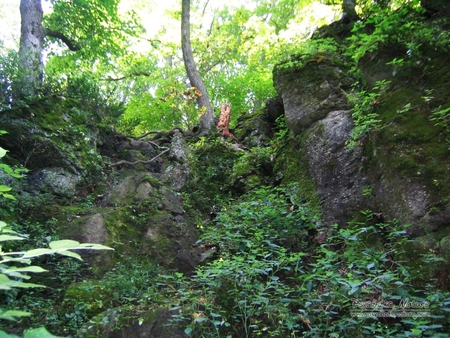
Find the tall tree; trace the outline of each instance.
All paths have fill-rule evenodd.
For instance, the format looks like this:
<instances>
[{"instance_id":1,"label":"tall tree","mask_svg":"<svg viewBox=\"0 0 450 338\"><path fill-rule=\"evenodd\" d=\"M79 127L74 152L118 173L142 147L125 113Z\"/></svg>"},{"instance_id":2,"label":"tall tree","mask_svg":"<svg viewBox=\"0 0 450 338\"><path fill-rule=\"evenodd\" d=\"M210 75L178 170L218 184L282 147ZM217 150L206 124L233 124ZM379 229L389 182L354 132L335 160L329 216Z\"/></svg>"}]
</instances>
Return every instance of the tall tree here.
<instances>
[{"instance_id":1,"label":"tall tree","mask_svg":"<svg viewBox=\"0 0 450 338\"><path fill-rule=\"evenodd\" d=\"M200 134L203 135L208 134L214 126L214 114L206 88L196 66L191 45L190 32L190 0L182 0L182 15L181 26L182 48L184 64L192 87L195 87L202 94L197 97L197 102L201 110L204 111L201 117L200 124Z\"/></svg>"},{"instance_id":2,"label":"tall tree","mask_svg":"<svg viewBox=\"0 0 450 338\"><path fill-rule=\"evenodd\" d=\"M46 36L55 39L63 43L72 52L79 51L78 58L83 59L88 59L93 62L101 58L109 58L115 54L122 53L124 49L123 42L126 34L132 34L136 26L132 20L124 21L119 18L117 9L120 0L106 0L72 1L56 0L52 1L54 10L48 18L44 18L41 0L21 0L20 4L21 22L21 32L19 52L19 80L15 83L14 96L18 99L34 96L39 94L43 78L43 64L42 55Z\"/></svg>"},{"instance_id":3,"label":"tall tree","mask_svg":"<svg viewBox=\"0 0 450 338\"><path fill-rule=\"evenodd\" d=\"M38 92L41 86L43 77L43 65L42 58L43 44L45 36L45 32L42 25L43 17L43 12L41 4L41 0L21 0L20 4L21 24L21 32L19 52L19 80L15 85L15 93L18 98L23 98L29 96L35 96Z\"/></svg>"}]
</instances>

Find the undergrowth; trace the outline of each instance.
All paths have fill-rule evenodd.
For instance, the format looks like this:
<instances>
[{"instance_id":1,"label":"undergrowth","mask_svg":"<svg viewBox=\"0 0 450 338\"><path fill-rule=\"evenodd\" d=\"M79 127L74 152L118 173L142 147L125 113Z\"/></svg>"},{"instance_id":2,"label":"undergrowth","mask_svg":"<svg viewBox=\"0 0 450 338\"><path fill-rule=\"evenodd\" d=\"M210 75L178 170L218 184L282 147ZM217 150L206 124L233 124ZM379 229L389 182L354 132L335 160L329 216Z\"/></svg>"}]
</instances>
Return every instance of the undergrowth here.
<instances>
[{"instance_id":1,"label":"undergrowth","mask_svg":"<svg viewBox=\"0 0 450 338\"><path fill-rule=\"evenodd\" d=\"M223 209L211 226L205 228L200 243L210 250L216 250L215 258L197 269L194 276L187 278L180 274L162 276L159 290L168 296L163 298L173 314L172 325L182 325L189 337L363 337L368 335L378 337L448 337L449 324L446 313L450 312L450 293L433 288L432 280L423 281L408 264L405 248L411 242L404 227L396 222L379 223L371 211L363 211L364 221L351 223L345 228L318 229L318 217L308 206L296 203L288 188L262 188L246 195L243 199Z\"/></svg>"}]
</instances>

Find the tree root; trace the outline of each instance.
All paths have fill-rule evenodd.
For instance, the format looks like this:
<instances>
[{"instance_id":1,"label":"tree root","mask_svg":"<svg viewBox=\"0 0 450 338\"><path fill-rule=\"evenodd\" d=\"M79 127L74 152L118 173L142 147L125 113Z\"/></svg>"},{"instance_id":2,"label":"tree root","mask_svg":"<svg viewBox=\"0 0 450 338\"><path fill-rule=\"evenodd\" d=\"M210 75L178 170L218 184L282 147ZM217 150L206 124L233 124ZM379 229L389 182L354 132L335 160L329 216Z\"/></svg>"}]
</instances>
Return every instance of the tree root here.
<instances>
[{"instance_id":1,"label":"tree root","mask_svg":"<svg viewBox=\"0 0 450 338\"><path fill-rule=\"evenodd\" d=\"M111 166L116 166L126 164L131 165L144 164L148 164L152 162L161 156L165 153L171 150L169 149L171 148L167 148L164 150L159 154L151 159L146 161L142 160L140 160L132 162L124 160L119 161L111 164Z\"/></svg>"}]
</instances>

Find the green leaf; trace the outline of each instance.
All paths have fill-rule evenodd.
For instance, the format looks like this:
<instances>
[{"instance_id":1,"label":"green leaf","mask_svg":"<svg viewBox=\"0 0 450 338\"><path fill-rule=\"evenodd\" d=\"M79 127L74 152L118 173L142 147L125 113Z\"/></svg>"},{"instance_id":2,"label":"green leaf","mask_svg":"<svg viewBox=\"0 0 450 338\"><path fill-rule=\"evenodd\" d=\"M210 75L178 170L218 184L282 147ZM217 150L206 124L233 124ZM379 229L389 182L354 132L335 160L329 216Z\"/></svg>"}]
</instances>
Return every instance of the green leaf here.
<instances>
[{"instance_id":1,"label":"green leaf","mask_svg":"<svg viewBox=\"0 0 450 338\"><path fill-rule=\"evenodd\" d=\"M38 287L42 288L46 288L46 286L38 284L33 283L17 282L13 282L15 283L11 285L12 287L27 288L38 288Z\"/></svg>"},{"instance_id":2,"label":"green leaf","mask_svg":"<svg viewBox=\"0 0 450 338\"><path fill-rule=\"evenodd\" d=\"M19 240L23 240L24 238L19 236L5 235L0 235L0 242L7 241Z\"/></svg>"},{"instance_id":3,"label":"green leaf","mask_svg":"<svg viewBox=\"0 0 450 338\"><path fill-rule=\"evenodd\" d=\"M8 275L9 276L24 279L26 280L31 278L31 277L25 274L20 273L20 272L9 270L3 270L3 273Z\"/></svg>"},{"instance_id":4,"label":"green leaf","mask_svg":"<svg viewBox=\"0 0 450 338\"><path fill-rule=\"evenodd\" d=\"M72 240L61 240L57 241L54 241L49 244L50 248L51 248L58 251L62 249L67 250L82 250L86 249L97 250L114 250L111 248L100 244L90 243L80 243L76 241Z\"/></svg>"},{"instance_id":5,"label":"green leaf","mask_svg":"<svg viewBox=\"0 0 450 338\"><path fill-rule=\"evenodd\" d=\"M3 312L0 308L0 319L12 320L12 321L17 319L14 317L22 317L29 316L32 314L29 312L14 310L8 310ZM1 334L1 330L0 333L0 337L2 337Z\"/></svg>"},{"instance_id":6,"label":"green leaf","mask_svg":"<svg viewBox=\"0 0 450 338\"><path fill-rule=\"evenodd\" d=\"M0 192L7 192L12 190L12 188L4 185L0 185Z\"/></svg>"},{"instance_id":7,"label":"green leaf","mask_svg":"<svg viewBox=\"0 0 450 338\"><path fill-rule=\"evenodd\" d=\"M61 338L61 336L56 336L48 332L44 327L39 327L41 328L27 330L25 333L24 338Z\"/></svg>"},{"instance_id":8,"label":"green leaf","mask_svg":"<svg viewBox=\"0 0 450 338\"><path fill-rule=\"evenodd\" d=\"M82 243L75 249L83 249L100 250L114 250L114 249L107 246L105 246L100 244L90 243Z\"/></svg>"},{"instance_id":9,"label":"green leaf","mask_svg":"<svg viewBox=\"0 0 450 338\"><path fill-rule=\"evenodd\" d=\"M54 241L49 243L50 248L53 249L57 250L60 249L72 249L77 247L81 244L79 242L72 240L57 240L59 241Z\"/></svg>"},{"instance_id":10,"label":"green leaf","mask_svg":"<svg viewBox=\"0 0 450 338\"><path fill-rule=\"evenodd\" d=\"M203 317L199 316L195 318L194 322L196 323L200 323L206 321L207 319Z\"/></svg>"},{"instance_id":11,"label":"green leaf","mask_svg":"<svg viewBox=\"0 0 450 338\"><path fill-rule=\"evenodd\" d=\"M9 290L13 288L26 288L41 287L45 287L45 286L37 284L32 283L28 283L12 280L5 274L4 273L0 273L0 290Z\"/></svg>"},{"instance_id":12,"label":"green leaf","mask_svg":"<svg viewBox=\"0 0 450 338\"><path fill-rule=\"evenodd\" d=\"M38 248L40 249L33 249L26 252L24 254L22 257L23 258L29 258L36 257L48 254L53 254L57 251L55 250L48 249L42 248Z\"/></svg>"},{"instance_id":13,"label":"green leaf","mask_svg":"<svg viewBox=\"0 0 450 338\"><path fill-rule=\"evenodd\" d=\"M49 271L39 266L30 266L26 267L22 267L16 268L17 267L12 267L7 270L4 271L10 271L29 272L38 273Z\"/></svg>"},{"instance_id":14,"label":"green leaf","mask_svg":"<svg viewBox=\"0 0 450 338\"><path fill-rule=\"evenodd\" d=\"M420 336L422 332L422 330L413 328L414 329L411 329L412 334L415 336Z\"/></svg>"},{"instance_id":15,"label":"green leaf","mask_svg":"<svg viewBox=\"0 0 450 338\"><path fill-rule=\"evenodd\" d=\"M63 251L61 252L57 252L61 255L69 257L74 258L81 261L83 260L81 256L78 254L74 252L68 251Z\"/></svg>"},{"instance_id":16,"label":"green leaf","mask_svg":"<svg viewBox=\"0 0 450 338\"><path fill-rule=\"evenodd\" d=\"M5 148L0 147L0 158L4 157L6 155L7 151L8 150L3 149Z\"/></svg>"}]
</instances>

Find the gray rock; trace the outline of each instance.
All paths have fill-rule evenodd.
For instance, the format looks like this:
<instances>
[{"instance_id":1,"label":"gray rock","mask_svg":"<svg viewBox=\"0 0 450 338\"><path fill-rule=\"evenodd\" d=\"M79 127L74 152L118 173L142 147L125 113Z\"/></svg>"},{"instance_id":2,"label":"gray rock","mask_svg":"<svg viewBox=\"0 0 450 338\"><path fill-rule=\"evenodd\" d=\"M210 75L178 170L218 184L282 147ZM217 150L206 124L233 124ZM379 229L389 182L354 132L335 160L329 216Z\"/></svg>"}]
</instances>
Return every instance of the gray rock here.
<instances>
[{"instance_id":1,"label":"gray rock","mask_svg":"<svg viewBox=\"0 0 450 338\"><path fill-rule=\"evenodd\" d=\"M43 168L35 171L30 175L28 180L29 184L29 189L34 190L45 191L50 192L56 195L69 198L75 194L77 186L82 180L80 176L69 172L62 168Z\"/></svg>"},{"instance_id":2,"label":"gray rock","mask_svg":"<svg viewBox=\"0 0 450 338\"><path fill-rule=\"evenodd\" d=\"M347 76L345 70L338 66L323 61L317 64L313 63L307 64L302 68L280 73L275 73L274 78L274 84L277 92L282 98L286 119L286 123L289 129L296 134L300 133L310 127L313 123L326 117L330 111L349 108L346 95L344 89L350 87L351 81Z\"/></svg>"},{"instance_id":3,"label":"gray rock","mask_svg":"<svg viewBox=\"0 0 450 338\"><path fill-rule=\"evenodd\" d=\"M187 162L187 150L183 135L178 129L175 129L171 141L171 146L169 156L170 160L174 160L182 164Z\"/></svg>"},{"instance_id":4,"label":"gray rock","mask_svg":"<svg viewBox=\"0 0 450 338\"><path fill-rule=\"evenodd\" d=\"M187 157L188 150L186 146L184 138L181 132L175 129L171 142L171 146L169 154L169 158L171 162L165 169L165 170L161 177L164 182L168 182L171 188L175 191L181 191L186 185L188 181L190 171L188 162Z\"/></svg>"},{"instance_id":5,"label":"gray rock","mask_svg":"<svg viewBox=\"0 0 450 338\"><path fill-rule=\"evenodd\" d=\"M346 146L353 126L349 111L333 111L328 114L326 118L315 123L306 133L305 152L308 158L311 173L316 182L316 189L323 206L323 213L325 220L331 224L336 222L342 225L361 210L367 208L368 200L363 194L363 189L368 186L367 179L361 171L361 163L362 157L361 148L350 148Z\"/></svg>"},{"instance_id":6,"label":"gray rock","mask_svg":"<svg viewBox=\"0 0 450 338\"><path fill-rule=\"evenodd\" d=\"M108 236L108 231L102 214L98 213L89 217L85 222L85 230L81 238L81 242L89 243L106 244Z\"/></svg>"}]
</instances>

